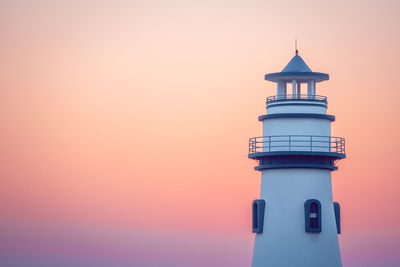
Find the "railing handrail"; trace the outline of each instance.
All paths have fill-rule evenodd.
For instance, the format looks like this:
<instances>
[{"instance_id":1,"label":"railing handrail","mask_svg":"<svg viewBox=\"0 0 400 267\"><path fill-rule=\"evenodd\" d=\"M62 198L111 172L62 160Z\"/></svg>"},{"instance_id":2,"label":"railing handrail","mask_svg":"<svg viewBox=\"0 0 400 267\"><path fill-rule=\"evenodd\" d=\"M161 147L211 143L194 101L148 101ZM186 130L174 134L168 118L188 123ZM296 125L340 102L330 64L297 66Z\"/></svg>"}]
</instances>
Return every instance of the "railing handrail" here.
<instances>
[{"instance_id":1,"label":"railing handrail","mask_svg":"<svg viewBox=\"0 0 400 267\"><path fill-rule=\"evenodd\" d=\"M318 95L298 94L288 94L284 95L276 95L267 97L266 104L277 101L281 101L294 100L292 101L301 100L315 101L327 103L327 98L326 96Z\"/></svg>"},{"instance_id":2,"label":"railing handrail","mask_svg":"<svg viewBox=\"0 0 400 267\"><path fill-rule=\"evenodd\" d=\"M318 135L275 135L273 136L265 136L253 137L249 139L249 154L264 152L294 151L324 152L329 152L341 154L345 154L345 139L341 137L326 136ZM297 148L310 148L305 150L297 150ZM284 148L281 150L275 150L278 148ZM310 143L308 145L303 143ZM325 148L328 151L324 151Z\"/></svg>"},{"instance_id":3,"label":"railing handrail","mask_svg":"<svg viewBox=\"0 0 400 267\"><path fill-rule=\"evenodd\" d=\"M258 138L271 137L287 137L291 136L294 137L292 136L305 137L319 137L336 138L343 138L341 137L328 136L320 135L272 135L270 136L260 136L249 138L252 139Z\"/></svg>"}]
</instances>

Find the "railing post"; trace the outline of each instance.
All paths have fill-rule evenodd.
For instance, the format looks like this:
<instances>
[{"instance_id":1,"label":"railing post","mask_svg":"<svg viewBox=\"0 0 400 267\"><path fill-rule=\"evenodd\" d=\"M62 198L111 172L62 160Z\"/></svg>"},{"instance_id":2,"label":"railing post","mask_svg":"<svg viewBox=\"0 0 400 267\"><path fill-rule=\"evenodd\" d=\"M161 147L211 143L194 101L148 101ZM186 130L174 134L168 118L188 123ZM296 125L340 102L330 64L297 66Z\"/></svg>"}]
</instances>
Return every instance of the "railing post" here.
<instances>
[{"instance_id":1,"label":"railing post","mask_svg":"<svg viewBox=\"0 0 400 267\"><path fill-rule=\"evenodd\" d=\"M271 152L271 136L269 136L269 152Z\"/></svg>"},{"instance_id":2,"label":"railing post","mask_svg":"<svg viewBox=\"0 0 400 267\"><path fill-rule=\"evenodd\" d=\"M311 141L310 150L312 153L313 140L313 136L311 136Z\"/></svg>"},{"instance_id":3,"label":"railing post","mask_svg":"<svg viewBox=\"0 0 400 267\"><path fill-rule=\"evenodd\" d=\"M289 151L291 151L291 136L289 134Z\"/></svg>"},{"instance_id":4,"label":"railing post","mask_svg":"<svg viewBox=\"0 0 400 267\"><path fill-rule=\"evenodd\" d=\"M329 151L327 152L331 152L331 138L329 135Z\"/></svg>"},{"instance_id":5,"label":"railing post","mask_svg":"<svg viewBox=\"0 0 400 267\"><path fill-rule=\"evenodd\" d=\"M260 141L256 139L258 138L255 138L255 153L257 153L257 152L258 147L259 149L258 144ZM262 150L263 150L262 146L261 149Z\"/></svg>"}]
</instances>

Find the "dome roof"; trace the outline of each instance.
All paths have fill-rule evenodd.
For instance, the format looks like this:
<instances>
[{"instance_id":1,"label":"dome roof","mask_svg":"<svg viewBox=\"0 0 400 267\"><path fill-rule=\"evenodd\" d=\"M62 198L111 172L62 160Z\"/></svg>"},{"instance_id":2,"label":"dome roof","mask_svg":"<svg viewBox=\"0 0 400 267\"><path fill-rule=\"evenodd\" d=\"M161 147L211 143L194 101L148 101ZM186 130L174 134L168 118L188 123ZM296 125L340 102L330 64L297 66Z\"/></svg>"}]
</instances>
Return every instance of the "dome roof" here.
<instances>
[{"instance_id":1,"label":"dome roof","mask_svg":"<svg viewBox=\"0 0 400 267\"><path fill-rule=\"evenodd\" d=\"M283 72L312 72L311 70L300 56L296 54L286 66L282 71Z\"/></svg>"},{"instance_id":2,"label":"dome roof","mask_svg":"<svg viewBox=\"0 0 400 267\"><path fill-rule=\"evenodd\" d=\"M264 79L273 82L283 81L290 82L293 80L300 82L307 82L312 80L316 82L321 82L329 79L329 75L324 73L314 72L312 71L301 57L296 53L296 54L285 67L281 72L266 74Z\"/></svg>"}]
</instances>

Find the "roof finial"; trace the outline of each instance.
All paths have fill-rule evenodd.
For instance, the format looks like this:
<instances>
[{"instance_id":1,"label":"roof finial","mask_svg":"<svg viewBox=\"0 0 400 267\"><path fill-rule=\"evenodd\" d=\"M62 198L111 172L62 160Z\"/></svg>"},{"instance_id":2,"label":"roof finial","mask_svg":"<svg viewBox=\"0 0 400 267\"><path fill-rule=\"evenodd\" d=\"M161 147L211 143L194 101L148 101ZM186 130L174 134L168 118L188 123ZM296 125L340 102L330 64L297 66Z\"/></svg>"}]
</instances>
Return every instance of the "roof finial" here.
<instances>
[{"instance_id":1,"label":"roof finial","mask_svg":"<svg viewBox=\"0 0 400 267\"><path fill-rule=\"evenodd\" d=\"M296 55L298 55L297 42L297 38L295 38L295 51Z\"/></svg>"}]
</instances>

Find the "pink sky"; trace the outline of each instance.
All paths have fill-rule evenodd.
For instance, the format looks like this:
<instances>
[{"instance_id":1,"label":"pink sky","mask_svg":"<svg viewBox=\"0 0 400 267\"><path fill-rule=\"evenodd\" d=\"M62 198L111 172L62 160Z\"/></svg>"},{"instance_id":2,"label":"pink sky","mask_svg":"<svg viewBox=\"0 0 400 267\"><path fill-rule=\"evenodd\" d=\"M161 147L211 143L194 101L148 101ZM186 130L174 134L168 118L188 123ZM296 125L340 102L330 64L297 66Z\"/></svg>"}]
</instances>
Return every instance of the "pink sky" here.
<instances>
[{"instance_id":1,"label":"pink sky","mask_svg":"<svg viewBox=\"0 0 400 267\"><path fill-rule=\"evenodd\" d=\"M300 54L313 71L329 73L331 79L317 87L317 93L328 97L328 113L336 116L331 135L346 137L347 159L338 163L339 171L333 172L333 194L342 207L342 234L339 238L344 266L400 266L400 260L400 186L398 165L400 125L399 119L400 3L395 1L159 1L65 1L59 4L51 1L0 3L0 124L0 266L250 266L254 238L250 226L250 203L259 196L260 174L253 170L255 163L247 158L248 138L262 134L261 124L256 117L265 113L265 97L276 94L274 84L262 80L265 73L280 71L294 54L294 39L298 38Z\"/></svg>"}]
</instances>

